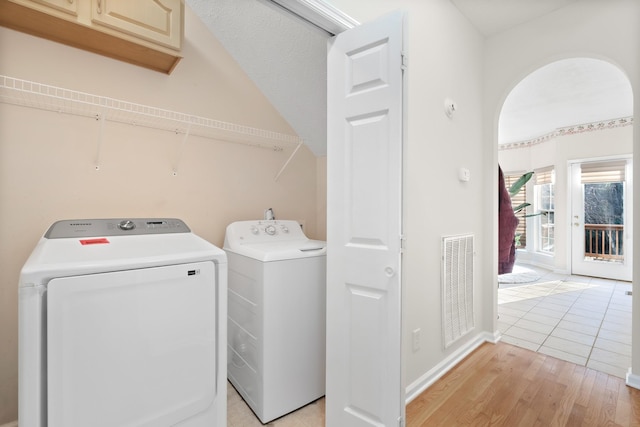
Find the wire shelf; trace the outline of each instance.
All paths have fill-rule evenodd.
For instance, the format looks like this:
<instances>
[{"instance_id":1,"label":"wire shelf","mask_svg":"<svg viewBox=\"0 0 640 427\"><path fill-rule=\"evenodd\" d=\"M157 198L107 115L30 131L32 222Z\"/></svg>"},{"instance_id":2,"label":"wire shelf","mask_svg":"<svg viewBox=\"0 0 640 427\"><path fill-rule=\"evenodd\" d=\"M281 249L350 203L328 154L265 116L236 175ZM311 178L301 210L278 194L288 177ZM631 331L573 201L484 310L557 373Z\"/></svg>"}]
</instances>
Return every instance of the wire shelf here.
<instances>
[{"instance_id":1,"label":"wire shelf","mask_svg":"<svg viewBox=\"0 0 640 427\"><path fill-rule=\"evenodd\" d=\"M0 75L0 102L57 112L82 116L139 126L237 143L279 151L301 145L303 141L300 137L232 123L187 114L71 90Z\"/></svg>"}]
</instances>

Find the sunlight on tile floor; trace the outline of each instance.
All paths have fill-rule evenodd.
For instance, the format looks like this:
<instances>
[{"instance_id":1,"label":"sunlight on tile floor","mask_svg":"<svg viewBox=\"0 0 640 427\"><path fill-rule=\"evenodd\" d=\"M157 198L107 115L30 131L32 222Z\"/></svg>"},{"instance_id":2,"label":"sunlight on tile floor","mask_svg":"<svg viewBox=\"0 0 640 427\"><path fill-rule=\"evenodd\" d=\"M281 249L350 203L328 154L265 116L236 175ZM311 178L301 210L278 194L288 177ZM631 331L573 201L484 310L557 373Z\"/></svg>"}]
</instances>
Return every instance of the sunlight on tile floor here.
<instances>
[{"instance_id":1,"label":"sunlight on tile floor","mask_svg":"<svg viewBox=\"0 0 640 427\"><path fill-rule=\"evenodd\" d=\"M325 400L322 398L303 407L296 411L275 420L267 424L267 426L282 427L325 427ZM247 405L232 385L227 381L227 397L228 401L227 408L228 409L227 422L227 427L261 427L263 425Z\"/></svg>"},{"instance_id":2,"label":"sunlight on tile floor","mask_svg":"<svg viewBox=\"0 0 640 427\"><path fill-rule=\"evenodd\" d=\"M631 364L631 304L632 298L629 294L632 283L581 276L559 275L527 265L541 276L538 281L521 284L500 284L498 295L498 328L502 334L502 341L624 378Z\"/></svg>"}]
</instances>

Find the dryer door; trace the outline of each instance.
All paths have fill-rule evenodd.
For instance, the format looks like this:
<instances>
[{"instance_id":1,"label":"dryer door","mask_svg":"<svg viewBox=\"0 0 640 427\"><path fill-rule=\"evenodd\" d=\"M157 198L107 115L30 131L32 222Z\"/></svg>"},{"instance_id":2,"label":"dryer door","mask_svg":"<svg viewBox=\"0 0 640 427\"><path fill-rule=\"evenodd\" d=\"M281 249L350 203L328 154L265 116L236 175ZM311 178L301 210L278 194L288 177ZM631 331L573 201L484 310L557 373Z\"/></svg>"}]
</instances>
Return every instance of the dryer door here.
<instances>
[{"instance_id":1,"label":"dryer door","mask_svg":"<svg viewBox=\"0 0 640 427\"><path fill-rule=\"evenodd\" d=\"M216 397L216 325L215 300L216 296L215 265L211 262L196 263L53 279L49 283L47 293L48 308L47 313L48 427L148 426L172 425L201 412L211 405Z\"/></svg>"}]
</instances>

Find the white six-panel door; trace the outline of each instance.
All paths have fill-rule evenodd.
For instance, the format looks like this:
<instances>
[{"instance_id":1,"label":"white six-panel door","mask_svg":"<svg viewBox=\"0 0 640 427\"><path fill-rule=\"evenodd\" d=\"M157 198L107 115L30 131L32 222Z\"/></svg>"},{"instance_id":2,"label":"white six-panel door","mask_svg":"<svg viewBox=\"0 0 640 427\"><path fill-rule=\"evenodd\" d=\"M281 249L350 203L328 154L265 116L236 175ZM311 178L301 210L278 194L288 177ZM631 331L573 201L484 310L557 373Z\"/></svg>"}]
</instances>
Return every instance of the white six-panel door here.
<instances>
[{"instance_id":1,"label":"white six-panel door","mask_svg":"<svg viewBox=\"0 0 640 427\"><path fill-rule=\"evenodd\" d=\"M398 12L339 34L329 42L328 61L328 147L327 242L327 358L326 425L343 427L358 426L394 426L402 424L404 417L404 399L401 376L401 306L402 160L403 120L402 101L403 85L402 52L403 14Z\"/></svg>"}]
</instances>

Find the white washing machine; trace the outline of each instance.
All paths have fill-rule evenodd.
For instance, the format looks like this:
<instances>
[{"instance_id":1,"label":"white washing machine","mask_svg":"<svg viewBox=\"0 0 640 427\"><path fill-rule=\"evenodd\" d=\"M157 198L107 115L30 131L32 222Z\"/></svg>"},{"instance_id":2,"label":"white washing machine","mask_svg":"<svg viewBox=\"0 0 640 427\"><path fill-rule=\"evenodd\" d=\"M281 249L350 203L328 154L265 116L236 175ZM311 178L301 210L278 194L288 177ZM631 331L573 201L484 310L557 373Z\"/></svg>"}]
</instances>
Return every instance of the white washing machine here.
<instances>
[{"instance_id":1,"label":"white washing machine","mask_svg":"<svg viewBox=\"0 0 640 427\"><path fill-rule=\"evenodd\" d=\"M224 427L226 423L226 301L227 266L225 252L192 233L183 221L175 219L93 219L60 221L52 225L37 245L21 271L19 288L19 427L106 427L143 426Z\"/></svg>"},{"instance_id":2,"label":"white washing machine","mask_svg":"<svg viewBox=\"0 0 640 427\"><path fill-rule=\"evenodd\" d=\"M234 222L227 227L224 248L227 253L229 270L228 295L228 359L227 374L230 381L261 421L266 423L297 409L323 396L325 392L326 242L307 239L297 221L266 220Z\"/></svg>"}]
</instances>

